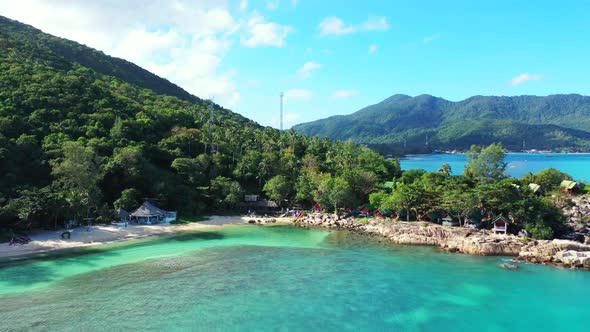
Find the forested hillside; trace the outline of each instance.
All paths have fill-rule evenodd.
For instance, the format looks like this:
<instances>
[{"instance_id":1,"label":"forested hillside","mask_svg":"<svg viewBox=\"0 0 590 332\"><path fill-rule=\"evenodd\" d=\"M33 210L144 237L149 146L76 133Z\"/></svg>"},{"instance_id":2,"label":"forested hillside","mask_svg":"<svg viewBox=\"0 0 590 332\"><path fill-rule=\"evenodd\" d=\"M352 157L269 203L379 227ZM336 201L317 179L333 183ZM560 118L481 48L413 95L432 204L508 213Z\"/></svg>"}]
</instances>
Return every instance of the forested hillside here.
<instances>
[{"instance_id":1,"label":"forested hillside","mask_svg":"<svg viewBox=\"0 0 590 332\"><path fill-rule=\"evenodd\" d=\"M262 194L278 201L280 205L292 204L309 205L320 198L335 207L367 200L369 194L380 182L389 180L399 172L399 165L380 156L368 148L353 144L308 137L293 131L281 133L276 129L262 127L250 120L215 105L211 121L207 103L171 83L121 59L113 58L73 42L54 37L27 26L0 16L0 226L36 224L55 227L70 219L82 219L88 215L107 222L115 207L134 208L146 197L155 199L162 208L179 211L180 215L192 215L215 210L235 208L245 194Z\"/></svg>"},{"instance_id":2,"label":"forested hillside","mask_svg":"<svg viewBox=\"0 0 590 332\"><path fill-rule=\"evenodd\" d=\"M351 139L355 142L369 144L384 150L398 153L427 152L435 150L467 150L472 144L487 145L496 142L501 143L510 150L535 149L567 150L572 151L590 151L590 97L572 94L568 95L500 97L475 96L459 102L453 102L428 95L413 97L402 95L395 95L381 102L346 116L334 116L329 118L295 126L295 130L302 133L341 140Z\"/></svg>"}]
</instances>

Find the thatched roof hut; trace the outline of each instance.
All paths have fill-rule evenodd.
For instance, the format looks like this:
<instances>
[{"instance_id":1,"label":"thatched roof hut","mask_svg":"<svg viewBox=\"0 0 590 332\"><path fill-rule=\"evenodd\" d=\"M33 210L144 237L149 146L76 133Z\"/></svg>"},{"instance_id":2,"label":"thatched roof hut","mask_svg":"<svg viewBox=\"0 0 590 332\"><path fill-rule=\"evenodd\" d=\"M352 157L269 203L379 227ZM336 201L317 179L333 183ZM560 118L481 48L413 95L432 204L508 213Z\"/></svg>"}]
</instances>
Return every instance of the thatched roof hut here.
<instances>
[{"instance_id":1,"label":"thatched roof hut","mask_svg":"<svg viewBox=\"0 0 590 332\"><path fill-rule=\"evenodd\" d=\"M131 213L131 217L138 217L142 218L151 217L158 217L165 216L167 212L163 210L154 205L148 201L145 201L140 207Z\"/></svg>"},{"instance_id":2,"label":"thatched roof hut","mask_svg":"<svg viewBox=\"0 0 590 332\"><path fill-rule=\"evenodd\" d=\"M129 218L130 217L130 213L124 209L122 208L120 208L115 211L115 219L120 220L125 220Z\"/></svg>"}]
</instances>

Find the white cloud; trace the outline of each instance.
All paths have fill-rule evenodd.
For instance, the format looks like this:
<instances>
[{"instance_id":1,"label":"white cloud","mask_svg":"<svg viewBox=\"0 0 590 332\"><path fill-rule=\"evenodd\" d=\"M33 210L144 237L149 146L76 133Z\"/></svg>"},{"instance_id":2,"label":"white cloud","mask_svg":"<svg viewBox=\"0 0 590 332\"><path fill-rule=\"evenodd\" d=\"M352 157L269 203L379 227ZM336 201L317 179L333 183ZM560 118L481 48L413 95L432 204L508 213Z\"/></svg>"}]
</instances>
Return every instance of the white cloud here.
<instances>
[{"instance_id":1,"label":"white cloud","mask_svg":"<svg viewBox=\"0 0 590 332\"><path fill-rule=\"evenodd\" d=\"M240 4L239 6L240 10L244 11L248 9L248 0L241 0Z\"/></svg>"},{"instance_id":2,"label":"white cloud","mask_svg":"<svg viewBox=\"0 0 590 332\"><path fill-rule=\"evenodd\" d=\"M247 37L242 40L242 44L247 47L267 46L282 47L286 44L285 40L287 36L293 29L289 26L283 25L273 22L265 22L264 17L256 15L247 21Z\"/></svg>"},{"instance_id":3,"label":"white cloud","mask_svg":"<svg viewBox=\"0 0 590 332\"><path fill-rule=\"evenodd\" d=\"M373 54L377 52L378 48L378 47L375 43L369 45L369 53Z\"/></svg>"},{"instance_id":4,"label":"white cloud","mask_svg":"<svg viewBox=\"0 0 590 332\"><path fill-rule=\"evenodd\" d=\"M431 43L431 42L440 38L441 36L441 34L439 33L435 33L435 34L428 36L424 38L423 39L423 43L428 44L426 43Z\"/></svg>"},{"instance_id":5,"label":"white cloud","mask_svg":"<svg viewBox=\"0 0 590 332\"><path fill-rule=\"evenodd\" d=\"M313 71L320 69L324 66L321 64L309 61L304 64L300 69L298 69L296 74L299 78L304 79L305 79L310 77Z\"/></svg>"},{"instance_id":6,"label":"white cloud","mask_svg":"<svg viewBox=\"0 0 590 332\"><path fill-rule=\"evenodd\" d=\"M103 51L108 54L129 60L181 86L188 91L203 98L214 96L216 101L227 107L233 107L239 102L240 95L236 88L235 79L236 71L231 69L222 69L221 65L226 54L232 48L234 36L239 28L239 24L229 11L228 2L213 0L178 0L174 1L160 0L132 0L117 2L109 0L84 1L72 0L48 1L40 0L0 0L3 15L37 27L48 33L76 41ZM248 1L241 1L246 7Z\"/></svg>"},{"instance_id":7,"label":"white cloud","mask_svg":"<svg viewBox=\"0 0 590 332\"><path fill-rule=\"evenodd\" d=\"M335 16L331 16L326 18L320 22L319 27L321 35L342 35L362 31L385 31L389 29L389 24L387 18L383 16L381 17L370 16L366 21L360 24L356 25L348 25L341 19Z\"/></svg>"},{"instance_id":8,"label":"white cloud","mask_svg":"<svg viewBox=\"0 0 590 332\"><path fill-rule=\"evenodd\" d=\"M313 98L313 94L310 90L304 89L289 89L291 90L287 90L284 94L284 99L285 101L294 100L301 100L305 101L310 100Z\"/></svg>"},{"instance_id":9,"label":"white cloud","mask_svg":"<svg viewBox=\"0 0 590 332\"><path fill-rule=\"evenodd\" d=\"M515 86L524 83L528 81L536 81L541 80L545 77L544 76L540 74L535 74L523 73L511 79L511 85Z\"/></svg>"},{"instance_id":10,"label":"white cloud","mask_svg":"<svg viewBox=\"0 0 590 332\"><path fill-rule=\"evenodd\" d=\"M278 0L271 0L267 1L267 9L272 10L277 10L279 7L280 1Z\"/></svg>"},{"instance_id":11,"label":"white cloud","mask_svg":"<svg viewBox=\"0 0 590 332\"><path fill-rule=\"evenodd\" d=\"M371 16L360 26L360 30L363 31L385 31L389 29L389 24L386 17L375 17Z\"/></svg>"},{"instance_id":12,"label":"white cloud","mask_svg":"<svg viewBox=\"0 0 590 332\"><path fill-rule=\"evenodd\" d=\"M359 93L358 91L354 90L338 90L332 93L332 98L335 99L344 99L353 97L358 95Z\"/></svg>"},{"instance_id":13,"label":"white cloud","mask_svg":"<svg viewBox=\"0 0 590 332\"><path fill-rule=\"evenodd\" d=\"M351 26L347 26L340 18L336 17L326 17L319 25L321 35L340 35L354 32L355 28Z\"/></svg>"}]
</instances>

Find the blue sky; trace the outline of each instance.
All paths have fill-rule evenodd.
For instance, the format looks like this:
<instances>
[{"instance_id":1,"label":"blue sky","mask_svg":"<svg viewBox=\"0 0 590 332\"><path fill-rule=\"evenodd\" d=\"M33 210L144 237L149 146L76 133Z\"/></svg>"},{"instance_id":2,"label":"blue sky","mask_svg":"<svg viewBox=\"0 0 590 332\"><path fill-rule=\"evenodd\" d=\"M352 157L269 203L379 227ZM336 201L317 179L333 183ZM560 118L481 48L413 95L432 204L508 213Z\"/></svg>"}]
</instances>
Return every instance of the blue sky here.
<instances>
[{"instance_id":1,"label":"blue sky","mask_svg":"<svg viewBox=\"0 0 590 332\"><path fill-rule=\"evenodd\" d=\"M0 0L0 14L37 26L45 31L78 41L132 61L182 86L202 98L214 97L215 101L264 125L278 126L279 93L284 90L286 126L338 114L347 114L397 93L412 95L430 94L457 101L473 95L506 95L571 93L590 94L590 1L488 1L284 0L215 1L211 0L97 1L90 5L87 1L62 0L48 8L47 2L36 0L11 1Z\"/></svg>"}]
</instances>

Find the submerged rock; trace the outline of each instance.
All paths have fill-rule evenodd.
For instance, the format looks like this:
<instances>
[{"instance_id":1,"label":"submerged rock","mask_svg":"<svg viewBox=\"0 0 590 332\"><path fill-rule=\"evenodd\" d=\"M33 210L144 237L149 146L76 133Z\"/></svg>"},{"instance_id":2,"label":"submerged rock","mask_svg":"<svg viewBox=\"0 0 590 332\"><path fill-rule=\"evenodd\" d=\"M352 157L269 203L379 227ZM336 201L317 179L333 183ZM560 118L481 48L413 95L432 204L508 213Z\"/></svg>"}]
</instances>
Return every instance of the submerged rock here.
<instances>
[{"instance_id":1,"label":"submerged rock","mask_svg":"<svg viewBox=\"0 0 590 332\"><path fill-rule=\"evenodd\" d=\"M503 263L498 266L504 269L517 269L519 268L518 265L514 264Z\"/></svg>"}]
</instances>

